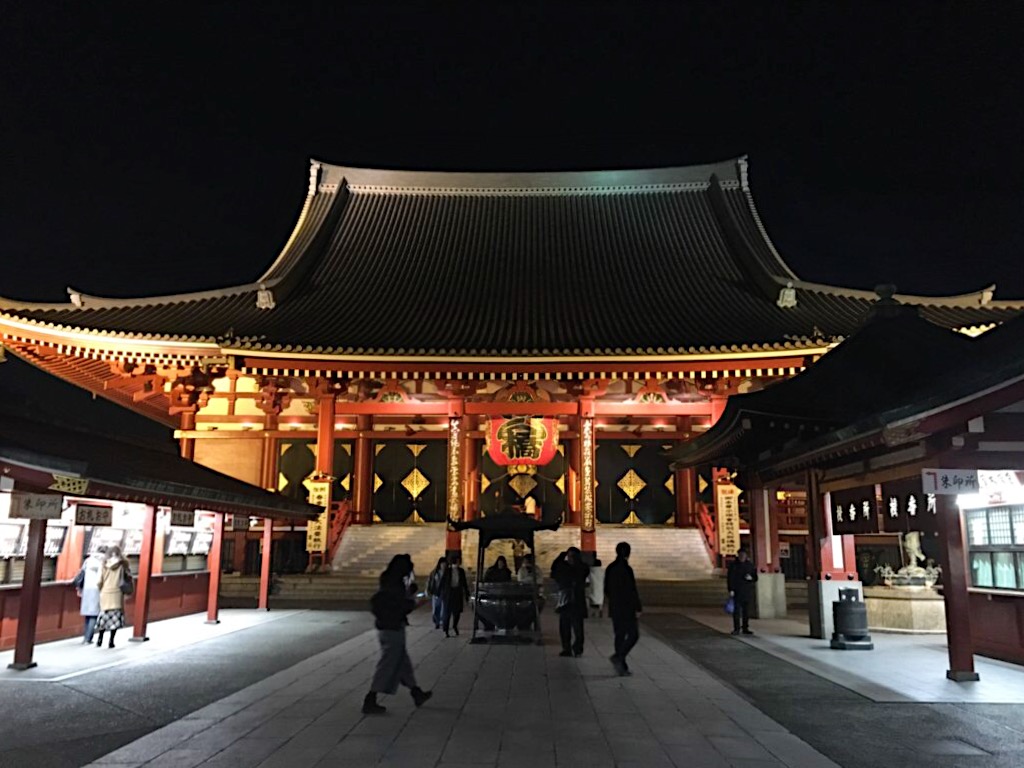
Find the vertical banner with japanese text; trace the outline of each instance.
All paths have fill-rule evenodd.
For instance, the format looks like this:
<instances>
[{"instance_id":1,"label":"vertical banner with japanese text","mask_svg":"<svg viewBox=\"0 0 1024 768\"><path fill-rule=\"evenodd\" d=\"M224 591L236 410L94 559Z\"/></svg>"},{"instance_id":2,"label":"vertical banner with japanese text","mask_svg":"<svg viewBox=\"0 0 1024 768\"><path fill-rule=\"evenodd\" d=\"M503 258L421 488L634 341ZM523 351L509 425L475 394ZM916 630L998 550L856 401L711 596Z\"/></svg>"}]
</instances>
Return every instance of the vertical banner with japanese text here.
<instances>
[{"instance_id":1,"label":"vertical banner with japanese text","mask_svg":"<svg viewBox=\"0 0 1024 768\"><path fill-rule=\"evenodd\" d=\"M731 483L721 483L716 485L715 506L717 522L718 548L719 554L726 556L734 556L740 548L740 530L739 497L743 490Z\"/></svg>"}]
</instances>

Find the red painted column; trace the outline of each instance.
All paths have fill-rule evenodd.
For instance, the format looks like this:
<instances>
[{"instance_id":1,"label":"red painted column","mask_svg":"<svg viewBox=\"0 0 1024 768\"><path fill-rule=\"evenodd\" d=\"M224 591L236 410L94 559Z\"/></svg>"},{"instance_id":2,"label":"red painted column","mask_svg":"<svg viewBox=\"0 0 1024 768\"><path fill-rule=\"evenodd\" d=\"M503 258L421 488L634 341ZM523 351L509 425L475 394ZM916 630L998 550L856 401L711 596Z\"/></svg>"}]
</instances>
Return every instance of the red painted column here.
<instances>
[{"instance_id":1,"label":"red painted column","mask_svg":"<svg viewBox=\"0 0 1024 768\"><path fill-rule=\"evenodd\" d=\"M55 578L59 581L72 580L81 569L83 563L84 527L72 525L67 535L64 548L57 560L56 574Z\"/></svg>"},{"instance_id":2,"label":"red painted column","mask_svg":"<svg viewBox=\"0 0 1024 768\"><path fill-rule=\"evenodd\" d=\"M354 513L354 521L359 524L367 525L372 523L373 515L373 460L371 439L366 433L372 429L372 418L367 415L358 415L357 420L358 437L355 442L355 449L353 475L354 486L352 499L355 506Z\"/></svg>"},{"instance_id":3,"label":"red painted column","mask_svg":"<svg viewBox=\"0 0 1024 768\"><path fill-rule=\"evenodd\" d=\"M41 580L47 520L31 519L29 524L26 561L19 601L18 623L14 661L7 667L21 671L36 667L33 657L35 637L41 594Z\"/></svg>"},{"instance_id":4,"label":"red painted column","mask_svg":"<svg viewBox=\"0 0 1024 768\"><path fill-rule=\"evenodd\" d=\"M566 524L578 525L580 521L579 506L579 439L570 440L566 450L569 460L569 466L567 472L567 489L568 493L567 504Z\"/></svg>"},{"instance_id":5,"label":"red painted column","mask_svg":"<svg viewBox=\"0 0 1024 768\"><path fill-rule=\"evenodd\" d=\"M157 516L155 507L151 505L146 505L144 515L142 540L139 563L139 572L137 576L135 594L135 607L132 642L143 642L148 640L146 633L148 626L150 599L150 587L156 531Z\"/></svg>"},{"instance_id":6,"label":"red painted column","mask_svg":"<svg viewBox=\"0 0 1024 768\"><path fill-rule=\"evenodd\" d=\"M271 568L271 559L273 536L273 519L264 517L264 529L262 539L262 543L260 581L258 597L258 609L269 610L269 603Z\"/></svg>"},{"instance_id":7,"label":"red painted column","mask_svg":"<svg viewBox=\"0 0 1024 768\"><path fill-rule=\"evenodd\" d=\"M771 490L756 485L749 488L750 528L754 561L760 573L774 573L779 571L778 553L779 549L777 527L772 525L772 505Z\"/></svg>"},{"instance_id":8,"label":"red painted column","mask_svg":"<svg viewBox=\"0 0 1024 768\"><path fill-rule=\"evenodd\" d=\"M939 532L943 545L940 556L942 569L942 587L946 617L949 665L946 675L948 679L958 682L979 680L974 664L969 606L968 579L963 515L957 505L955 496L941 495L936 497Z\"/></svg>"},{"instance_id":9,"label":"red painted column","mask_svg":"<svg viewBox=\"0 0 1024 768\"><path fill-rule=\"evenodd\" d=\"M224 513L217 513L214 518L213 539L207 561L207 567L209 575L207 624L219 624L219 590L222 568L221 560L224 529Z\"/></svg>"},{"instance_id":10,"label":"red painted column","mask_svg":"<svg viewBox=\"0 0 1024 768\"><path fill-rule=\"evenodd\" d=\"M317 430L316 457L316 472L321 475L332 475L333 471L334 458L335 394L320 395L318 399Z\"/></svg>"},{"instance_id":11,"label":"red painted column","mask_svg":"<svg viewBox=\"0 0 1024 768\"><path fill-rule=\"evenodd\" d=\"M712 428L722 415L725 409L728 397L724 395L714 394L711 397L711 409L710 424Z\"/></svg>"},{"instance_id":12,"label":"red painted column","mask_svg":"<svg viewBox=\"0 0 1024 768\"><path fill-rule=\"evenodd\" d=\"M189 460L194 460L195 442L195 437L180 437L180 455ZM191 431L195 430L196 421L194 411L185 411L181 413L181 422L180 429L183 431Z\"/></svg>"},{"instance_id":13,"label":"red painted column","mask_svg":"<svg viewBox=\"0 0 1024 768\"><path fill-rule=\"evenodd\" d=\"M695 473L692 468L678 469L674 474L674 482L676 506L675 525L680 528L691 528L696 526L695 511L697 497Z\"/></svg>"},{"instance_id":14,"label":"red painted column","mask_svg":"<svg viewBox=\"0 0 1024 768\"><path fill-rule=\"evenodd\" d=\"M469 436L470 430L476 427L471 417L467 417L463 448L463 462L465 477L463 502L464 506L464 520L471 521L478 517L480 481L479 474L479 444L477 439Z\"/></svg>"},{"instance_id":15,"label":"red painted column","mask_svg":"<svg viewBox=\"0 0 1024 768\"><path fill-rule=\"evenodd\" d=\"M579 405L580 409L579 452L579 489L581 540L580 550L584 553L596 554L596 427L594 423L594 398L581 398Z\"/></svg>"},{"instance_id":16,"label":"red painted column","mask_svg":"<svg viewBox=\"0 0 1024 768\"><path fill-rule=\"evenodd\" d=\"M151 570L153 575L163 575L164 554L166 547L166 536L167 524L169 523L168 512L161 510L157 510L157 524L153 555L153 562Z\"/></svg>"}]
</instances>

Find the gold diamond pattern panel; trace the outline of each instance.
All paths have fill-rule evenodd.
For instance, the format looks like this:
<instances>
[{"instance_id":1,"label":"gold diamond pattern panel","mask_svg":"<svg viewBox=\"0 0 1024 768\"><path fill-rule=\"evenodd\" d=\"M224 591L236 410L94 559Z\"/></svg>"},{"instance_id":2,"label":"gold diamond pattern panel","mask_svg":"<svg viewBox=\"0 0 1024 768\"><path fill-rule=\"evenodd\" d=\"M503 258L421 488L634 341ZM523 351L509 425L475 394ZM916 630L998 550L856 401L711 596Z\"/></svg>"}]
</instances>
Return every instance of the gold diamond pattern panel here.
<instances>
[{"instance_id":1,"label":"gold diamond pattern panel","mask_svg":"<svg viewBox=\"0 0 1024 768\"><path fill-rule=\"evenodd\" d=\"M631 468L617 483L618 487L625 493L628 498L632 500L636 498L642 490L646 487L647 483Z\"/></svg>"},{"instance_id":2,"label":"gold diamond pattern panel","mask_svg":"<svg viewBox=\"0 0 1024 768\"><path fill-rule=\"evenodd\" d=\"M351 475L345 475L340 481L340 486L346 491L351 491Z\"/></svg>"},{"instance_id":3,"label":"gold diamond pattern panel","mask_svg":"<svg viewBox=\"0 0 1024 768\"><path fill-rule=\"evenodd\" d=\"M522 498L524 498L537 487L537 481L531 476L527 474L518 474L509 479L509 486Z\"/></svg>"},{"instance_id":4,"label":"gold diamond pattern panel","mask_svg":"<svg viewBox=\"0 0 1024 768\"><path fill-rule=\"evenodd\" d=\"M565 494L565 475L560 475L555 483L555 485L561 493Z\"/></svg>"},{"instance_id":5,"label":"gold diamond pattern panel","mask_svg":"<svg viewBox=\"0 0 1024 768\"><path fill-rule=\"evenodd\" d=\"M480 476L481 480L481 487L480 492L484 493L491 484L491 480L485 475L482 472Z\"/></svg>"},{"instance_id":6,"label":"gold diamond pattern panel","mask_svg":"<svg viewBox=\"0 0 1024 768\"><path fill-rule=\"evenodd\" d=\"M430 480L420 472L418 468L414 468L402 481L402 485L409 493L413 500L418 499L430 484Z\"/></svg>"},{"instance_id":7,"label":"gold diamond pattern panel","mask_svg":"<svg viewBox=\"0 0 1024 768\"><path fill-rule=\"evenodd\" d=\"M674 482L674 475L670 475L666 481L665 480L664 486L668 489L669 493L674 495L675 491Z\"/></svg>"},{"instance_id":8,"label":"gold diamond pattern panel","mask_svg":"<svg viewBox=\"0 0 1024 768\"><path fill-rule=\"evenodd\" d=\"M376 493L384 483L382 479L381 479L379 475L375 474L374 477L374 493Z\"/></svg>"},{"instance_id":9,"label":"gold diamond pattern panel","mask_svg":"<svg viewBox=\"0 0 1024 768\"><path fill-rule=\"evenodd\" d=\"M624 444L620 446L627 454L630 458L634 458L637 453L638 453L642 446L637 444Z\"/></svg>"},{"instance_id":10,"label":"gold diamond pattern panel","mask_svg":"<svg viewBox=\"0 0 1024 768\"><path fill-rule=\"evenodd\" d=\"M418 457L427 446L424 444L407 444L407 447L413 455L413 456Z\"/></svg>"}]
</instances>

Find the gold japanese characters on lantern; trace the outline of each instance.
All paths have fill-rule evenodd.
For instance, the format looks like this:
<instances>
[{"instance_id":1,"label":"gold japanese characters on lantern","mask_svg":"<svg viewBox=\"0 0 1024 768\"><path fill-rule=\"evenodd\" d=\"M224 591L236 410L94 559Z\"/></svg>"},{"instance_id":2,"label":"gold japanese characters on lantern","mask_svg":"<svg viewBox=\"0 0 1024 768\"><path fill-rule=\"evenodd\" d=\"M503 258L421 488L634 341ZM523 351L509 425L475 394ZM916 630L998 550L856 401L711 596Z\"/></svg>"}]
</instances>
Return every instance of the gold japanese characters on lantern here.
<instances>
[{"instance_id":1,"label":"gold japanese characters on lantern","mask_svg":"<svg viewBox=\"0 0 1024 768\"><path fill-rule=\"evenodd\" d=\"M487 451L494 462L500 466L519 465L546 465L554 458L558 448L558 419L551 417L513 416L511 417L494 417L490 419L486 435Z\"/></svg>"}]
</instances>

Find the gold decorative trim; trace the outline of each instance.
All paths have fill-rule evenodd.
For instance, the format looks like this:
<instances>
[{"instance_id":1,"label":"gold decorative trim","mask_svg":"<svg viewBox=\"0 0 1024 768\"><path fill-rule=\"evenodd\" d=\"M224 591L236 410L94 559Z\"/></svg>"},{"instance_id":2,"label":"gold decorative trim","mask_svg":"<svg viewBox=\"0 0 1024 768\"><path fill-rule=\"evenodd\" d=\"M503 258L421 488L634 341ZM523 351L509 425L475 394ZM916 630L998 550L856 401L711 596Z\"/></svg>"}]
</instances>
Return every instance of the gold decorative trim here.
<instances>
[{"instance_id":1,"label":"gold decorative trim","mask_svg":"<svg viewBox=\"0 0 1024 768\"><path fill-rule=\"evenodd\" d=\"M630 500L634 500L642 491L648 485L632 468L618 480L617 485Z\"/></svg>"},{"instance_id":2,"label":"gold decorative trim","mask_svg":"<svg viewBox=\"0 0 1024 768\"><path fill-rule=\"evenodd\" d=\"M417 468L413 468L413 470L401 481L401 485L407 490L413 500L417 500L430 484L430 480Z\"/></svg>"},{"instance_id":3,"label":"gold decorative trim","mask_svg":"<svg viewBox=\"0 0 1024 768\"><path fill-rule=\"evenodd\" d=\"M642 446L638 444L624 444L620 446L627 454L631 459L638 453Z\"/></svg>"}]
</instances>

